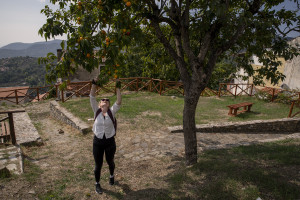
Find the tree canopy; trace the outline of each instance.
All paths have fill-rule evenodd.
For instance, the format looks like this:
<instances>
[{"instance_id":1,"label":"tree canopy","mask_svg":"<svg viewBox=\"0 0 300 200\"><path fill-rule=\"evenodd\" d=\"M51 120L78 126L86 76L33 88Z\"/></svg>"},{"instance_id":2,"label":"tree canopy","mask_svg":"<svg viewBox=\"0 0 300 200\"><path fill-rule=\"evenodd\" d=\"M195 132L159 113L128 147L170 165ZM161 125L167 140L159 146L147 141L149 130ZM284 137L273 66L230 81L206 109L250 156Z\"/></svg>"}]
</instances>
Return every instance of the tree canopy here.
<instances>
[{"instance_id":1,"label":"tree canopy","mask_svg":"<svg viewBox=\"0 0 300 200\"><path fill-rule=\"evenodd\" d=\"M102 58L107 58L101 76L107 75L118 79L118 73L125 62L126 47L132 44L148 41L144 38L150 33L156 36L176 65L184 85L185 95L185 104L183 114L183 127L184 131L187 163L191 164L197 161L197 150L195 120L195 111L201 93L209 82L216 67L216 63L233 55L238 64L235 66L245 68L249 75L255 75L254 70L249 63L250 59L254 53L265 66L257 70L260 76L266 76L274 82L279 79L276 73L277 66L281 63L275 58L282 57L287 60L298 54L296 49L289 46L285 37L290 31L299 31L299 4L297 0L290 0L298 5L296 10L278 9L273 8L285 1L283 0L150 0L50 0L51 4L56 4L60 7L54 10L47 6L41 11L47 16L47 21L38 32L47 39L63 34L67 34L67 45L61 47L66 50L63 57L57 65L48 65L47 70L52 73L47 78L65 77L76 71L76 66L80 65L89 71L98 66Z\"/></svg>"}]
</instances>

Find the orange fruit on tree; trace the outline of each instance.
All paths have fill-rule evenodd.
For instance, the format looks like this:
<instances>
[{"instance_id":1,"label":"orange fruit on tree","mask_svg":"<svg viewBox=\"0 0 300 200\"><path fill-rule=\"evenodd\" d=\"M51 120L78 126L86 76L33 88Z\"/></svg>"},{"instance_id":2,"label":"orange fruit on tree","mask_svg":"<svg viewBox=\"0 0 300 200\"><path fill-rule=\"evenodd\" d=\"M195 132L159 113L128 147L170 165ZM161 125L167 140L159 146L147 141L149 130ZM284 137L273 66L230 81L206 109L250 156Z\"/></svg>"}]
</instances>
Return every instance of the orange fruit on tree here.
<instances>
[{"instance_id":1,"label":"orange fruit on tree","mask_svg":"<svg viewBox=\"0 0 300 200\"><path fill-rule=\"evenodd\" d=\"M79 16L77 19L77 23L80 24L81 24L81 18Z\"/></svg>"},{"instance_id":2,"label":"orange fruit on tree","mask_svg":"<svg viewBox=\"0 0 300 200\"><path fill-rule=\"evenodd\" d=\"M129 1L127 0L123 0L125 3Z\"/></svg>"},{"instance_id":3,"label":"orange fruit on tree","mask_svg":"<svg viewBox=\"0 0 300 200\"><path fill-rule=\"evenodd\" d=\"M87 53L86 57L89 58L90 58L91 54L90 56L90 53Z\"/></svg>"},{"instance_id":4,"label":"orange fruit on tree","mask_svg":"<svg viewBox=\"0 0 300 200\"><path fill-rule=\"evenodd\" d=\"M105 42L107 42L111 41L110 40L107 36L105 40L107 41Z\"/></svg>"},{"instance_id":5,"label":"orange fruit on tree","mask_svg":"<svg viewBox=\"0 0 300 200\"><path fill-rule=\"evenodd\" d=\"M129 0L127 3L126 1L126 6L129 7L131 6L131 2Z\"/></svg>"},{"instance_id":6,"label":"orange fruit on tree","mask_svg":"<svg viewBox=\"0 0 300 200\"><path fill-rule=\"evenodd\" d=\"M80 41L84 39L83 37L80 37Z\"/></svg>"},{"instance_id":7,"label":"orange fruit on tree","mask_svg":"<svg viewBox=\"0 0 300 200\"><path fill-rule=\"evenodd\" d=\"M123 33L126 33L127 30L126 29L122 29Z\"/></svg>"},{"instance_id":8,"label":"orange fruit on tree","mask_svg":"<svg viewBox=\"0 0 300 200\"><path fill-rule=\"evenodd\" d=\"M78 6L82 6L82 4L80 0L78 3Z\"/></svg>"},{"instance_id":9,"label":"orange fruit on tree","mask_svg":"<svg viewBox=\"0 0 300 200\"><path fill-rule=\"evenodd\" d=\"M121 65L117 64L115 65L118 67Z\"/></svg>"},{"instance_id":10,"label":"orange fruit on tree","mask_svg":"<svg viewBox=\"0 0 300 200\"><path fill-rule=\"evenodd\" d=\"M119 77L116 75L114 75L114 78L117 79Z\"/></svg>"},{"instance_id":11,"label":"orange fruit on tree","mask_svg":"<svg viewBox=\"0 0 300 200\"><path fill-rule=\"evenodd\" d=\"M98 1L101 6L102 2L102 1L100 0Z\"/></svg>"}]
</instances>

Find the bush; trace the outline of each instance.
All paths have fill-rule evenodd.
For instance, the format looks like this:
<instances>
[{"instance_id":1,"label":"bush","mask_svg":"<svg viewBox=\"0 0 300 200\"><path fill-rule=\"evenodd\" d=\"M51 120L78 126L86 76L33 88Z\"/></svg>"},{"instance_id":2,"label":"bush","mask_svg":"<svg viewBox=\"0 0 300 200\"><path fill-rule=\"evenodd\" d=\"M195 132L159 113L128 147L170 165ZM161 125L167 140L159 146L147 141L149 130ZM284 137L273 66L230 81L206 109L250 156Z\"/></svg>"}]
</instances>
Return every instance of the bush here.
<instances>
[{"instance_id":1,"label":"bush","mask_svg":"<svg viewBox=\"0 0 300 200\"><path fill-rule=\"evenodd\" d=\"M265 91L259 90L255 93L256 98L269 102L272 100L272 95Z\"/></svg>"}]
</instances>

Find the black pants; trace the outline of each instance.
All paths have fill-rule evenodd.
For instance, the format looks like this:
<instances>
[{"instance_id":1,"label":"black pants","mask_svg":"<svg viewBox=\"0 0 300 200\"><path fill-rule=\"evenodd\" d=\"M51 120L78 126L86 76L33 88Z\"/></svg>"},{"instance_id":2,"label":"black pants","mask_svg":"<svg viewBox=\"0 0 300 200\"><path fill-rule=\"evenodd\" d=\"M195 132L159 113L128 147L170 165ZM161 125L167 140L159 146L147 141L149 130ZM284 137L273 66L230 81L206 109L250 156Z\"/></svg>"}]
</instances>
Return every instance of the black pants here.
<instances>
[{"instance_id":1,"label":"black pants","mask_svg":"<svg viewBox=\"0 0 300 200\"><path fill-rule=\"evenodd\" d=\"M113 175L114 173L115 165L114 161L114 157L116 150L116 146L115 139L114 137L106 139L104 135L103 139L100 139L95 136L94 135L93 144L93 152L95 163L95 167L94 171L96 183L100 181L101 170L103 163L103 156L105 152L106 161L109 166L110 175Z\"/></svg>"}]
</instances>

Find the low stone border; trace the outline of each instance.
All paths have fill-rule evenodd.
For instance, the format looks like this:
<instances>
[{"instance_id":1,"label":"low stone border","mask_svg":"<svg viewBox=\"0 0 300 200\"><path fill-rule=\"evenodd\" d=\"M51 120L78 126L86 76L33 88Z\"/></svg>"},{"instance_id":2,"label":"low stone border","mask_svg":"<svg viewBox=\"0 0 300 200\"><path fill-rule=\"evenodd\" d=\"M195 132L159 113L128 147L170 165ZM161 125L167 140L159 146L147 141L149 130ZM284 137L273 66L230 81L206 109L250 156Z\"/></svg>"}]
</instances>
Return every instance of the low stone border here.
<instances>
[{"instance_id":1,"label":"low stone border","mask_svg":"<svg viewBox=\"0 0 300 200\"><path fill-rule=\"evenodd\" d=\"M59 105L59 103L55 101L51 101L50 104L50 115L55 118L62 121L67 124L79 130L80 132L85 134L91 131L91 127L80 119L76 117L70 112L63 107Z\"/></svg>"},{"instance_id":2,"label":"low stone border","mask_svg":"<svg viewBox=\"0 0 300 200\"><path fill-rule=\"evenodd\" d=\"M19 113L14 113L13 117L14 119L14 123L16 138L17 144L22 145L37 145L42 144L42 140L37 130L31 120L27 112L23 112Z\"/></svg>"},{"instance_id":3,"label":"low stone border","mask_svg":"<svg viewBox=\"0 0 300 200\"><path fill-rule=\"evenodd\" d=\"M0 173L2 177L3 175L6 177L10 176L12 174L18 174L16 175L22 174L24 170L23 161L23 157L21 149L19 145L14 146L12 145L8 145L10 146L0 148Z\"/></svg>"},{"instance_id":4,"label":"low stone border","mask_svg":"<svg viewBox=\"0 0 300 200\"><path fill-rule=\"evenodd\" d=\"M199 132L205 132L210 133L208 132L225 133L230 133L234 132L239 133L249 133L247 132L256 133L260 133L264 132L273 133L291 133L300 132L300 118L283 118L285 119L267 120L257 120L244 122L240 122L232 123L232 122L221 124L212 124L196 125L196 131ZM181 126L176 126L172 127L168 127L168 128L171 133L182 133L183 131L183 127Z\"/></svg>"}]
</instances>

